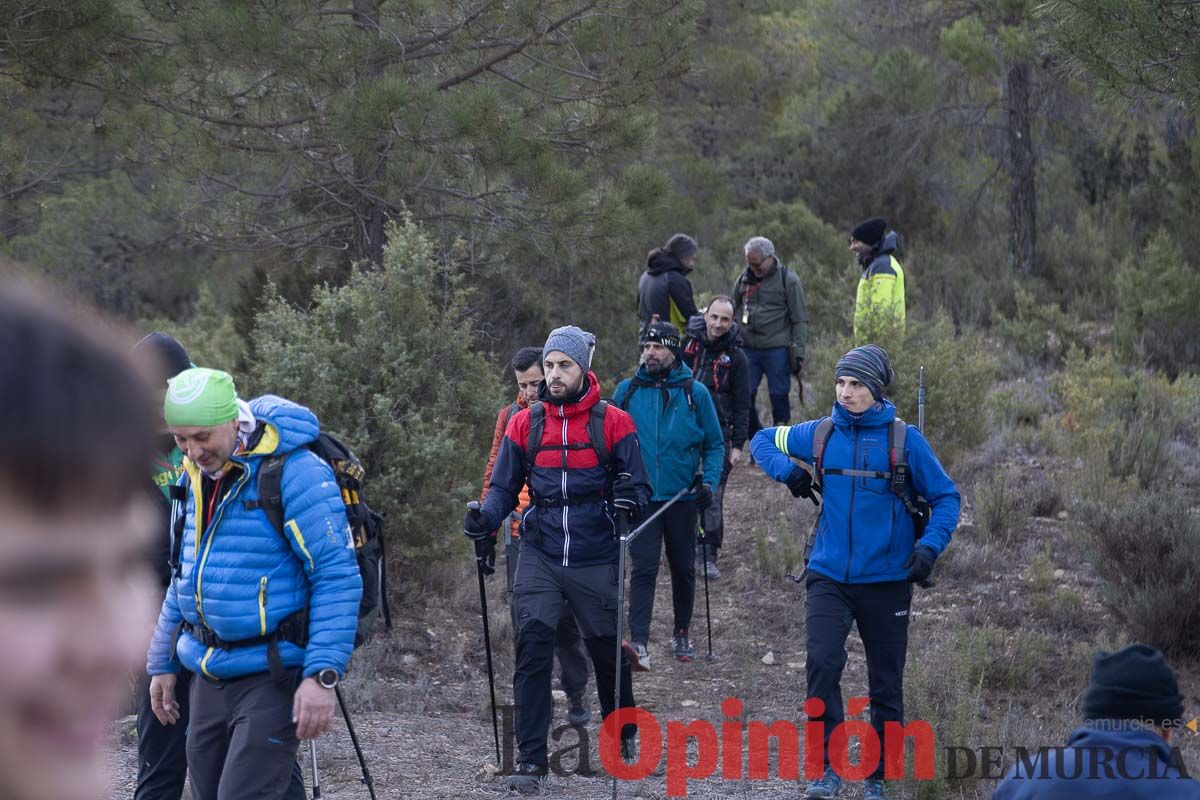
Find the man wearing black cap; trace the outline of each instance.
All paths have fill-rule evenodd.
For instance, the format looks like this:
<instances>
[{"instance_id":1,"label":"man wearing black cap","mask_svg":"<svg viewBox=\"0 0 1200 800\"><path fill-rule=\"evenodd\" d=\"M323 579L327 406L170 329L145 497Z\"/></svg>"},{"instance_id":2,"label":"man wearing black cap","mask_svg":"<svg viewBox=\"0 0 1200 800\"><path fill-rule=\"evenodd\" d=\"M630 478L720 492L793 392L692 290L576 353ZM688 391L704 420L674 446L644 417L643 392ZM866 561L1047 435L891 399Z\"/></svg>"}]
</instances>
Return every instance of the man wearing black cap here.
<instances>
[{"instance_id":1,"label":"man wearing black cap","mask_svg":"<svg viewBox=\"0 0 1200 800\"><path fill-rule=\"evenodd\" d=\"M638 308L640 323L640 330L644 330L655 315L682 329L690 318L698 314L690 282L686 276L694 269L699 244L691 237L680 233L672 236L663 247L654 249L648 254L646 270L639 279L638 296Z\"/></svg>"},{"instance_id":2,"label":"man wearing black cap","mask_svg":"<svg viewBox=\"0 0 1200 800\"><path fill-rule=\"evenodd\" d=\"M723 435L711 394L680 358L682 344L679 332L669 323L653 320L641 337L644 363L633 378L621 382L614 393L612 402L632 415L653 493L645 514L648 518L682 490L689 490L650 525L628 546L632 562L629 609L629 629L638 669L649 669L650 657L647 649L657 575L664 545L671 574L674 613L673 652L676 660L687 662L695 656L688 634L694 604L697 515L712 504L714 487L719 485L724 462Z\"/></svg>"},{"instance_id":3,"label":"man wearing black cap","mask_svg":"<svg viewBox=\"0 0 1200 800\"><path fill-rule=\"evenodd\" d=\"M854 336L857 343L872 341L886 341L890 336L903 331L905 320L905 299L904 272L895 254L899 246L899 238L895 231L889 231L885 220L879 216L859 223L851 232L849 249L856 256L862 272L857 291L854 325Z\"/></svg>"},{"instance_id":4,"label":"man wearing black cap","mask_svg":"<svg viewBox=\"0 0 1200 800\"><path fill-rule=\"evenodd\" d=\"M1174 671L1167 665L1161 653L1149 645L1134 643L1114 653L1099 651L1094 657L1090 684L1083 698L1084 724L1072 733L1065 747L1047 750L1027 765L1018 760L993 795L993 800L1053 800L1088 797L1158 800L1197 800L1200 796L1200 784L1186 774L1179 749L1171 747L1172 733L1183 717L1183 695L1179 690Z\"/></svg>"}]
</instances>

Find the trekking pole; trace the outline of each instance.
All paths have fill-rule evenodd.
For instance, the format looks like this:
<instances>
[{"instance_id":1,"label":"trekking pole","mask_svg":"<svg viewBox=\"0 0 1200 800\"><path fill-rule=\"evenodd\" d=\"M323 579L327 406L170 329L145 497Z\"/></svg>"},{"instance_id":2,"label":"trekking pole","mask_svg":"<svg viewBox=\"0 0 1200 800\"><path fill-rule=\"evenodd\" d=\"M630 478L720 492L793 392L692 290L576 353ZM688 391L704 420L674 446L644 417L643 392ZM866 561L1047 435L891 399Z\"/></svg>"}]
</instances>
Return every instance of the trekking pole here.
<instances>
[{"instance_id":1,"label":"trekking pole","mask_svg":"<svg viewBox=\"0 0 1200 800\"><path fill-rule=\"evenodd\" d=\"M494 672L490 640L490 633L483 566L477 556L477 574L481 605L481 615L482 619L491 703L491 710L495 747L497 758L497 765L502 766L502 758L501 753L494 678ZM479 509L480 505L478 501L472 501L467 504L467 508L474 510Z\"/></svg>"},{"instance_id":2,"label":"trekking pole","mask_svg":"<svg viewBox=\"0 0 1200 800\"><path fill-rule=\"evenodd\" d=\"M313 787L313 800L317 800L322 797L321 793L318 769L317 764L316 743L316 739L310 739L310 751Z\"/></svg>"},{"instance_id":3,"label":"trekking pole","mask_svg":"<svg viewBox=\"0 0 1200 800\"><path fill-rule=\"evenodd\" d=\"M919 369L918 400L918 430L924 433L925 423L925 410L926 398L925 375L925 370L922 365Z\"/></svg>"},{"instance_id":4,"label":"trekking pole","mask_svg":"<svg viewBox=\"0 0 1200 800\"><path fill-rule=\"evenodd\" d=\"M714 654L712 646L712 625L709 595L708 561L707 554L706 532L703 523L703 515L701 515L699 523L699 534L703 549L704 563L703 571L708 645L708 652L705 658L709 661L717 660L719 657Z\"/></svg>"},{"instance_id":5,"label":"trekking pole","mask_svg":"<svg viewBox=\"0 0 1200 800\"><path fill-rule=\"evenodd\" d=\"M373 786L373 777L370 772L347 707L340 686L335 686L335 694L344 719L346 723L348 732L361 767L363 775L362 782L367 786L369 794L372 800L377 800Z\"/></svg>"},{"instance_id":6,"label":"trekking pole","mask_svg":"<svg viewBox=\"0 0 1200 800\"><path fill-rule=\"evenodd\" d=\"M628 512L623 509L618 509L617 521L619 550L618 561L618 585L615 666L613 714L619 712L620 706L624 642L623 641L624 585L626 562L626 544L629 537L629 527ZM612 799L617 800L617 779L615 774L612 779ZM620 477L631 477L626 473L621 473ZM620 738L621 730L617 730L616 735Z\"/></svg>"}]
</instances>

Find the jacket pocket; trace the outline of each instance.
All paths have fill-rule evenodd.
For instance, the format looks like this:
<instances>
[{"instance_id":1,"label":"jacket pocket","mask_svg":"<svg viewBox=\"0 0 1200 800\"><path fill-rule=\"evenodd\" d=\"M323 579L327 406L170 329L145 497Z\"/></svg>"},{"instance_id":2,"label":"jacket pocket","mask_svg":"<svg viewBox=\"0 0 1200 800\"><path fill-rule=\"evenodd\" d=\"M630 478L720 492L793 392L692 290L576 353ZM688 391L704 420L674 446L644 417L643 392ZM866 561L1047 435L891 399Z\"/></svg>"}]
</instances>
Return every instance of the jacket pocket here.
<instances>
[{"instance_id":1,"label":"jacket pocket","mask_svg":"<svg viewBox=\"0 0 1200 800\"><path fill-rule=\"evenodd\" d=\"M888 456L884 447L873 443L865 443L860 448L857 458L856 469L864 471L871 471L876 470L882 473L888 469ZM888 479L860 476L855 478L858 490L880 495L890 490Z\"/></svg>"}]
</instances>

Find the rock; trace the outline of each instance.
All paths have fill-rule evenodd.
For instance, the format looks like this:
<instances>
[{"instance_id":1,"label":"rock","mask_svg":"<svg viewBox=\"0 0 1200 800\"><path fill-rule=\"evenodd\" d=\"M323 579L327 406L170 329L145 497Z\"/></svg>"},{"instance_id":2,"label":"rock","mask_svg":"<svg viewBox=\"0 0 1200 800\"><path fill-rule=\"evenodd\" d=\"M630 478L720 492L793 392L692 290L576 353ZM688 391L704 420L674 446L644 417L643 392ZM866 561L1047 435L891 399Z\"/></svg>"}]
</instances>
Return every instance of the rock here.
<instances>
[{"instance_id":1,"label":"rock","mask_svg":"<svg viewBox=\"0 0 1200 800\"><path fill-rule=\"evenodd\" d=\"M803 669L805 665L800 662L787 662L785 666L789 669L796 670Z\"/></svg>"},{"instance_id":2,"label":"rock","mask_svg":"<svg viewBox=\"0 0 1200 800\"><path fill-rule=\"evenodd\" d=\"M768 651L761 659L762 663L769 666L776 663L775 657L773 651Z\"/></svg>"},{"instance_id":3,"label":"rock","mask_svg":"<svg viewBox=\"0 0 1200 800\"><path fill-rule=\"evenodd\" d=\"M1062 520L1066 520L1070 517L1066 510L1060 510L1057 514L1057 519Z\"/></svg>"},{"instance_id":4,"label":"rock","mask_svg":"<svg viewBox=\"0 0 1200 800\"><path fill-rule=\"evenodd\" d=\"M698 701L692 700L685 700L680 704L684 707L688 707L689 708L694 707L698 707L699 705Z\"/></svg>"},{"instance_id":5,"label":"rock","mask_svg":"<svg viewBox=\"0 0 1200 800\"><path fill-rule=\"evenodd\" d=\"M567 700L567 696L565 692L561 690L557 689L552 691L552 698L554 702L559 703L565 703Z\"/></svg>"},{"instance_id":6,"label":"rock","mask_svg":"<svg viewBox=\"0 0 1200 800\"><path fill-rule=\"evenodd\" d=\"M1063 579L1066 573L1064 569L1059 568L1054 570L1053 577L1055 580L1059 580Z\"/></svg>"}]
</instances>

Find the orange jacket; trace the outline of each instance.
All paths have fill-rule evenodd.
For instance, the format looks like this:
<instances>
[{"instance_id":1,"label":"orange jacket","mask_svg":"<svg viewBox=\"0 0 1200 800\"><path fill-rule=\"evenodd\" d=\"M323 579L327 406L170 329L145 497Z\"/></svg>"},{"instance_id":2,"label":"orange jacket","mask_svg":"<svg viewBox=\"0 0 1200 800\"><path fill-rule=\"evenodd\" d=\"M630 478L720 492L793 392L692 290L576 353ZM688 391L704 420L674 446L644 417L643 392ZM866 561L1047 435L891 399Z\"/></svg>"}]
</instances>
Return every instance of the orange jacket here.
<instances>
[{"instance_id":1,"label":"orange jacket","mask_svg":"<svg viewBox=\"0 0 1200 800\"><path fill-rule=\"evenodd\" d=\"M480 503L485 498L490 484L491 475L498 452L506 430L508 421L517 412L509 413L510 406L505 406L498 414L494 431L493 439L483 478L483 486L480 498ZM531 502L527 483L522 487L519 497L519 503L515 513L520 517ZM514 539L519 537L520 523L518 519L511 521L511 534ZM519 394L515 402L519 409L527 408L528 404L523 395Z\"/></svg>"}]
</instances>

